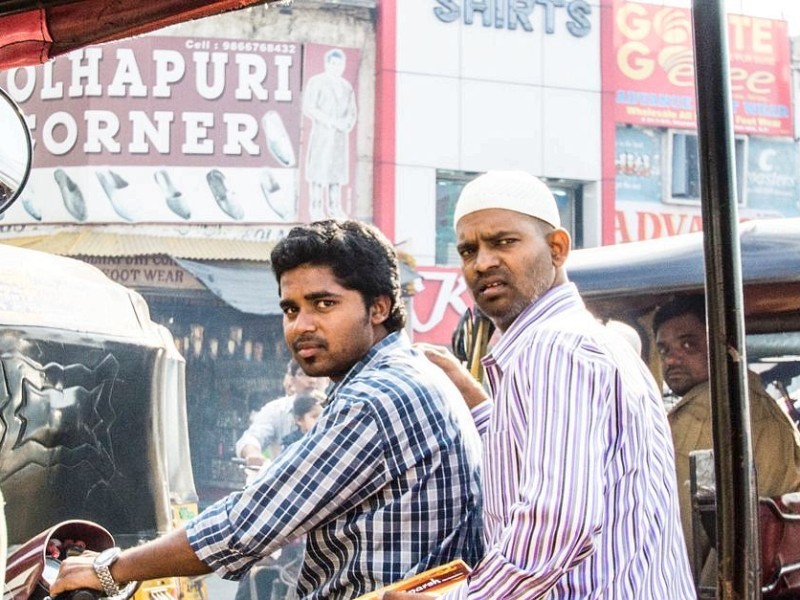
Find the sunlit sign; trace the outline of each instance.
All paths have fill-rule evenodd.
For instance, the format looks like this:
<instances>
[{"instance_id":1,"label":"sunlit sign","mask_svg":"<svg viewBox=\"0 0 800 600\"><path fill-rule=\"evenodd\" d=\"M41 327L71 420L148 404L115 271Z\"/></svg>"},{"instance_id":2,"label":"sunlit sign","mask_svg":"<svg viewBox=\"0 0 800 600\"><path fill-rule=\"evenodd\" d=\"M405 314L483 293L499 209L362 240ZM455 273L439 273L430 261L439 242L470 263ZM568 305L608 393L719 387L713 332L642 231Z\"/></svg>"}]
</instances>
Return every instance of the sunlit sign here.
<instances>
[{"instance_id":1,"label":"sunlit sign","mask_svg":"<svg viewBox=\"0 0 800 600\"><path fill-rule=\"evenodd\" d=\"M585 37L591 30L591 7L586 0L539 0L535 2L514 2L507 0L435 0L433 12L438 19L445 23L462 22L466 25L480 24L485 27L513 30L521 29L526 32L541 30L550 35L555 34L561 26L574 37Z\"/></svg>"},{"instance_id":2,"label":"sunlit sign","mask_svg":"<svg viewBox=\"0 0 800 600\"><path fill-rule=\"evenodd\" d=\"M688 8L619 1L614 4L613 67L604 81L607 89L615 90L616 121L651 126L695 128L694 54L693 50L691 16ZM777 135L792 135L789 43L786 22L744 15L729 14L728 19L729 73L735 128L738 132Z\"/></svg>"}]
</instances>

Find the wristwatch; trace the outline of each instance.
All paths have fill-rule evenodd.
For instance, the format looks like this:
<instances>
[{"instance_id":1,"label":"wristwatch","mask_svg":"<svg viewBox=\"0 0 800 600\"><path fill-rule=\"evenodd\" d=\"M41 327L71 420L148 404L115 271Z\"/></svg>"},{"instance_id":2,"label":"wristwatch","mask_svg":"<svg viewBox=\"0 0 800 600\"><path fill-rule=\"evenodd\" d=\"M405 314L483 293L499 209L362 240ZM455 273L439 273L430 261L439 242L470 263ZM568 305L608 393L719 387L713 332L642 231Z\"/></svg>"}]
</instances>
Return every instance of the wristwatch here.
<instances>
[{"instance_id":1,"label":"wristwatch","mask_svg":"<svg viewBox=\"0 0 800 600\"><path fill-rule=\"evenodd\" d=\"M118 558L121 552L121 548L116 547L105 549L95 557L93 564L94 569L103 587L103 591L107 597L112 597L120 594L121 591L117 583L114 579L110 571L110 567Z\"/></svg>"}]
</instances>

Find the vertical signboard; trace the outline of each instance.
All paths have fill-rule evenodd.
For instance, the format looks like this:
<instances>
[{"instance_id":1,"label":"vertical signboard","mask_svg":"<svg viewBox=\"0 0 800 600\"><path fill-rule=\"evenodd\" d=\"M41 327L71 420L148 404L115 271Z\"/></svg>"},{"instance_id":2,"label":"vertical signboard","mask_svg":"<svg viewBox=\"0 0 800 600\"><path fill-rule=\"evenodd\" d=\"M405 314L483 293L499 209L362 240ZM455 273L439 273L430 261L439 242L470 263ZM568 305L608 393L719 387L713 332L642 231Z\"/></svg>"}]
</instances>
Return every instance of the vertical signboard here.
<instances>
[{"instance_id":1,"label":"vertical signboard","mask_svg":"<svg viewBox=\"0 0 800 600\"><path fill-rule=\"evenodd\" d=\"M604 243L615 243L668 236L702 230L700 211L692 27L689 1L679 3L656 1L607 0L608 18L603 20L604 53L602 86L604 91L603 119L609 125L604 128L603 153L604 180L614 183L604 188ZM798 215L799 190L793 168L797 161L797 145L792 138L794 111L792 102L790 46L786 21L732 13L727 16L732 106L739 182L739 213L742 219Z\"/></svg>"}]
</instances>

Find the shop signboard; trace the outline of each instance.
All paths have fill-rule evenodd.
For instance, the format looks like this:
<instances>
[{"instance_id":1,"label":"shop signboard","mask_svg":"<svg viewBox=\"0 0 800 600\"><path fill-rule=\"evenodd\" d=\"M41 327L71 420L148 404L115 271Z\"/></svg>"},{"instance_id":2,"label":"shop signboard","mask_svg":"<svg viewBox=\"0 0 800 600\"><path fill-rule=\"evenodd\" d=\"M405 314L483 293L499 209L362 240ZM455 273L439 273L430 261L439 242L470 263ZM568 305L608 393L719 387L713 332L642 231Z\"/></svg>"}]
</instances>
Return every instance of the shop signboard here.
<instances>
[{"instance_id":1,"label":"shop signboard","mask_svg":"<svg viewBox=\"0 0 800 600\"><path fill-rule=\"evenodd\" d=\"M617 129L615 166L616 178L617 201L623 201L645 199L654 203L660 203L662 199L661 159L662 136L650 129L621 127Z\"/></svg>"},{"instance_id":2,"label":"shop signboard","mask_svg":"<svg viewBox=\"0 0 800 600\"><path fill-rule=\"evenodd\" d=\"M797 144L792 140L756 137L749 138L747 182L747 206L753 209L766 209L777 211L780 216L791 217L800 216L800 188L798 176L800 169Z\"/></svg>"},{"instance_id":3,"label":"shop signboard","mask_svg":"<svg viewBox=\"0 0 800 600\"><path fill-rule=\"evenodd\" d=\"M429 266L418 268L418 273L422 281L422 289L413 296L411 321L414 341L448 345L461 317L469 306L473 306L473 301L462 274L460 267L439 267Z\"/></svg>"},{"instance_id":4,"label":"shop signboard","mask_svg":"<svg viewBox=\"0 0 800 600\"><path fill-rule=\"evenodd\" d=\"M329 49L312 44L279 41L165 36L146 36L81 49L36 67L14 68L0 74L0 85L22 106L34 139L34 169L22 200L4 214L4 224L119 223L186 224L284 224L298 222L307 215L307 207L299 207L298 170L306 158L302 138L304 75L310 81L315 72L302 66ZM347 59L348 69L339 77L354 88L360 61L359 50L340 48L338 52Z\"/></svg>"},{"instance_id":5,"label":"shop signboard","mask_svg":"<svg viewBox=\"0 0 800 600\"><path fill-rule=\"evenodd\" d=\"M615 122L647 126L695 129L696 115L691 17L688 0L685 6L679 6L618 0L613 0L613 19L608 26L613 27L611 51L607 60L603 81L603 88L614 96ZM737 14L728 14L728 34L733 121L735 132L775 136L791 136L793 132L789 38L786 21Z\"/></svg>"}]
</instances>

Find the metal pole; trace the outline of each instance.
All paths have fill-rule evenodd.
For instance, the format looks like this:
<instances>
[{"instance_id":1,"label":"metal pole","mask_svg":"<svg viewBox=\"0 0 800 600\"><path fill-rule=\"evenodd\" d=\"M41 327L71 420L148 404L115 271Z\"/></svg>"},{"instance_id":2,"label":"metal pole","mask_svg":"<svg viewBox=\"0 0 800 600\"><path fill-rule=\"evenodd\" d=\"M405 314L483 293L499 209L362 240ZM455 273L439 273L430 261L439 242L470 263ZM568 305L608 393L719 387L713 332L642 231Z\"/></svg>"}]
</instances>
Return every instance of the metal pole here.
<instances>
[{"instance_id":1,"label":"metal pole","mask_svg":"<svg viewBox=\"0 0 800 600\"><path fill-rule=\"evenodd\" d=\"M717 597L723 600L755 600L760 597L760 568L757 520L757 503L750 427L744 328L737 204L737 194L727 38L727 20L723 0L693 0L693 26L703 229L704 237L706 300L717 508L716 535L719 564L717 587Z\"/></svg>"}]
</instances>

